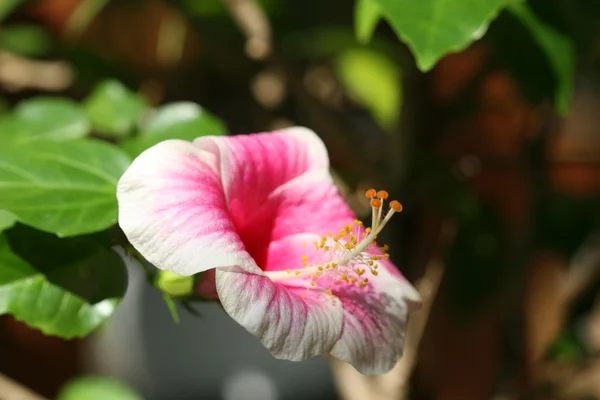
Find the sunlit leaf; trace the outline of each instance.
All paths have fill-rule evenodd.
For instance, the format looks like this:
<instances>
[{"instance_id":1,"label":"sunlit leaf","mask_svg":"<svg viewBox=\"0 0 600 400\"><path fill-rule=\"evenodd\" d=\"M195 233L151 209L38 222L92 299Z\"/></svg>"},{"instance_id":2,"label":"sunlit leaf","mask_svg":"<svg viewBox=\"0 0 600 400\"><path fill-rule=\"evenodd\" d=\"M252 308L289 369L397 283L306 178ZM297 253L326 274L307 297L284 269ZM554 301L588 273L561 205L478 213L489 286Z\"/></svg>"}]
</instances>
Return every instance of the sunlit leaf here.
<instances>
[{"instance_id":1,"label":"sunlit leaf","mask_svg":"<svg viewBox=\"0 0 600 400\"><path fill-rule=\"evenodd\" d=\"M117 215L117 206L115 194L117 181L130 163L129 157L119 149L106 143L89 140L79 140L63 143L41 142L33 146L5 146L0 149L0 208L15 214L20 221L31 226L63 236L69 236L102 230L116 223Z\"/></svg>"},{"instance_id":2,"label":"sunlit leaf","mask_svg":"<svg viewBox=\"0 0 600 400\"><path fill-rule=\"evenodd\" d=\"M64 33L71 38L80 36L94 19L111 0L80 0L74 12L72 12L67 21L64 28Z\"/></svg>"},{"instance_id":3,"label":"sunlit leaf","mask_svg":"<svg viewBox=\"0 0 600 400\"><path fill-rule=\"evenodd\" d=\"M401 72L396 64L381 53L367 49L354 49L342 52L337 59L336 66L337 74L350 94L354 97L370 111L376 121L384 128L391 128L398 119L401 106Z\"/></svg>"},{"instance_id":4,"label":"sunlit leaf","mask_svg":"<svg viewBox=\"0 0 600 400\"><path fill-rule=\"evenodd\" d=\"M0 21L1 21L7 17L10 13L20 5L26 2L28 0L3 0L1 1L0 2Z\"/></svg>"},{"instance_id":5,"label":"sunlit leaf","mask_svg":"<svg viewBox=\"0 0 600 400\"><path fill-rule=\"evenodd\" d=\"M17 220L15 216L11 213L7 211L3 210L0 210L0 231L2 231L11 227L15 224Z\"/></svg>"},{"instance_id":6,"label":"sunlit leaf","mask_svg":"<svg viewBox=\"0 0 600 400\"><path fill-rule=\"evenodd\" d=\"M440 58L449 53L461 50L484 35L490 22L494 19L505 5L506 0L428 0L424 1L406 0L377 0L381 7L382 13L402 40L406 42L416 58L418 67L423 71L429 71Z\"/></svg>"},{"instance_id":7,"label":"sunlit leaf","mask_svg":"<svg viewBox=\"0 0 600 400\"><path fill-rule=\"evenodd\" d=\"M61 390L56 400L142 400L142 397L135 393L136 392L124 384L114 379L90 376L77 379L66 384Z\"/></svg>"},{"instance_id":8,"label":"sunlit leaf","mask_svg":"<svg viewBox=\"0 0 600 400\"><path fill-rule=\"evenodd\" d=\"M0 48L6 51L28 57L39 57L48 53L51 48L51 38L47 31L40 26L29 24L24 24L20 25L11 25L3 27L0 31Z\"/></svg>"},{"instance_id":9,"label":"sunlit leaf","mask_svg":"<svg viewBox=\"0 0 600 400\"><path fill-rule=\"evenodd\" d=\"M137 156L146 149L162 141L169 139L173 139L192 140L198 137L208 135L223 135L226 131L225 127L219 119L205 110L195 103L185 102L167 104L159 109L153 117L146 125L139 136L127 140L122 143L122 147L133 157Z\"/></svg>"},{"instance_id":10,"label":"sunlit leaf","mask_svg":"<svg viewBox=\"0 0 600 400\"><path fill-rule=\"evenodd\" d=\"M37 97L20 102L15 109L12 118L13 128L15 131L11 133L16 140L20 142L25 142L36 141L41 139L57 141L63 141L76 139L87 135L90 129L89 123L79 105L70 99L55 97Z\"/></svg>"},{"instance_id":11,"label":"sunlit leaf","mask_svg":"<svg viewBox=\"0 0 600 400\"><path fill-rule=\"evenodd\" d=\"M555 96L555 103L557 110L565 114L569 108L572 90L573 80L575 69L575 53L573 45L568 37L558 32L540 20L530 9L524 2L515 2L508 8L528 29L544 52L551 66L557 80Z\"/></svg>"},{"instance_id":12,"label":"sunlit leaf","mask_svg":"<svg viewBox=\"0 0 600 400\"><path fill-rule=\"evenodd\" d=\"M146 108L146 103L142 97L131 91L118 81L110 80L101 83L97 86L89 97L85 100L84 105L85 111L95 130L106 135L119 137L123 137L131 132L137 121Z\"/></svg>"},{"instance_id":13,"label":"sunlit leaf","mask_svg":"<svg viewBox=\"0 0 600 400\"><path fill-rule=\"evenodd\" d=\"M32 265L14 252L5 236L0 236L0 314L11 314L17 319L49 335L56 335L64 338L83 337L95 329L107 319L113 312L124 292L126 279L124 265L120 257L110 249L97 247L89 254L70 256L65 263L56 263L53 255L66 249L61 248L62 243L57 239L49 253L37 254L38 258L47 257L41 265ZM36 248L38 243L31 239L31 245ZM76 288L75 292L67 287Z\"/></svg>"},{"instance_id":14,"label":"sunlit leaf","mask_svg":"<svg viewBox=\"0 0 600 400\"><path fill-rule=\"evenodd\" d=\"M381 8L377 0L358 0L356 3L354 13L354 20L356 36L359 42L365 44L369 42L378 23L381 18Z\"/></svg>"}]
</instances>

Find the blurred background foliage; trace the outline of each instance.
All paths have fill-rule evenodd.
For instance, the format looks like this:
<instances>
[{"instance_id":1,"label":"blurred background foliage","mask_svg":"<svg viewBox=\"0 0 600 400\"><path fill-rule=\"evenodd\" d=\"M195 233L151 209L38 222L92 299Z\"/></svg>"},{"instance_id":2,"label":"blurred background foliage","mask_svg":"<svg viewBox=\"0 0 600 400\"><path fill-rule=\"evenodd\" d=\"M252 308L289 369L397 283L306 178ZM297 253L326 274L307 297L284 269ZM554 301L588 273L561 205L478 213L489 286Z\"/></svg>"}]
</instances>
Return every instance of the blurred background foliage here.
<instances>
[{"instance_id":1,"label":"blurred background foliage","mask_svg":"<svg viewBox=\"0 0 600 400\"><path fill-rule=\"evenodd\" d=\"M402 379L411 385L404 397L414 399L600 399L600 327L598 230L600 223L600 28L600 3L593 0L365 0L355 1L191 0L1 0L0 9L0 315L0 367L0 371L45 395L62 399L113 398L99 393L121 393L117 399L139 398L126 387L90 378L64 388L63 384L83 372L79 356L82 340L64 340L85 337L110 318L127 288L126 257L110 250L115 244L130 250L116 224L115 184L132 159L147 148L165 139L267 131L291 125L305 125L319 133L327 145L340 189L361 218L368 215L362 192L369 187L385 188L406 205L404 214L384 234L395 262L424 295L427 307L413 318L421 329L408 340L413 354ZM151 284L165 294L164 312L185 308L195 313L192 281L167 274L158 274L136 254ZM395 388L387 398L401 398Z\"/></svg>"}]
</instances>

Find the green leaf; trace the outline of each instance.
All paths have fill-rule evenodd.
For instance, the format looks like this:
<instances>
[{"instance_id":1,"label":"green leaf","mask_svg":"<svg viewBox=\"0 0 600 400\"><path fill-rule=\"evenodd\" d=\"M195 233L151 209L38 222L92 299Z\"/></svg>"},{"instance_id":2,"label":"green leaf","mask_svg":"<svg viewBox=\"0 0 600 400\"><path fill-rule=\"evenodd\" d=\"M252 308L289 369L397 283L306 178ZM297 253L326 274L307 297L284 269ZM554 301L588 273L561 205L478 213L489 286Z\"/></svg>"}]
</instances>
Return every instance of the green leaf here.
<instances>
[{"instance_id":1,"label":"green leaf","mask_svg":"<svg viewBox=\"0 0 600 400\"><path fill-rule=\"evenodd\" d=\"M130 388L124 384L114 379L91 376L86 376L67 383L61 390L56 400L142 400L142 397L137 394Z\"/></svg>"},{"instance_id":2,"label":"green leaf","mask_svg":"<svg viewBox=\"0 0 600 400\"><path fill-rule=\"evenodd\" d=\"M0 210L0 232L11 227L15 224L17 220L15 216L9 212L4 210Z\"/></svg>"},{"instance_id":3,"label":"green leaf","mask_svg":"<svg viewBox=\"0 0 600 400\"><path fill-rule=\"evenodd\" d=\"M110 0L84 0L79 2L74 12L70 15L64 28L64 32L68 37L77 38L83 33L94 19L106 6Z\"/></svg>"},{"instance_id":4,"label":"green leaf","mask_svg":"<svg viewBox=\"0 0 600 400\"><path fill-rule=\"evenodd\" d=\"M21 222L62 236L70 236L107 229L117 221L116 183L130 163L130 158L119 149L109 144L92 140L78 140L64 143L41 142L34 146L5 146L0 149L0 208L15 214Z\"/></svg>"},{"instance_id":5,"label":"green leaf","mask_svg":"<svg viewBox=\"0 0 600 400\"><path fill-rule=\"evenodd\" d=\"M384 16L402 40L405 41L415 56L418 67L424 72L432 69L439 59L449 53L461 50L484 35L490 22L494 19L505 5L506 0L424 0L420 1L410 0L378 0Z\"/></svg>"},{"instance_id":6,"label":"green leaf","mask_svg":"<svg viewBox=\"0 0 600 400\"><path fill-rule=\"evenodd\" d=\"M166 293L163 293L163 298L171 316L176 324L179 324L180 320L180 319L176 304L173 298L170 294Z\"/></svg>"},{"instance_id":7,"label":"green leaf","mask_svg":"<svg viewBox=\"0 0 600 400\"><path fill-rule=\"evenodd\" d=\"M58 141L65 141L80 138L88 134L90 126L85 116L77 103L69 99L56 97L39 97L20 102L15 109L13 115L13 121L15 131L13 135L19 143L35 141L42 139Z\"/></svg>"},{"instance_id":8,"label":"green leaf","mask_svg":"<svg viewBox=\"0 0 600 400\"><path fill-rule=\"evenodd\" d=\"M396 64L382 53L369 49L351 49L341 53L336 62L336 71L339 78L352 96L367 108L378 123L385 129L389 129L397 122L400 111L402 98L401 83L401 72Z\"/></svg>"},{"instance_id":9,"label":"green leaf","mask_svg":"<svg viewBox=\"0 0 600 400\"><path fill-rule=\"evenodd\" d=\"M371 39L378 22L382 18L381 8L377 0L357 0L354 12L354 20L355 30L358 42L362 44L367 44Z\"/></svg>"},{"instance_id":10,"label":"green leaf","mask_svg":"<svg viewBox=\"0 0 600 400\"><path fill-rule=\"evenodd\" d=\"M93 246L87 245L88 252L66 253L76 245L64 246L64 242L73 240L77 243L91 238L61 240L40 232L27 239L30 246L23 246L22 238L17 234L16 247L24 247L29 249L27 254L43 261L38 265L31 264L11 249L13 242L11 237L10 246L6 236L0 235L0 314L11 314L17 319L49 335L56 335L64 338L83 337L98 327L112 314L124 292L126 284L125 267L122 260L113 250L101 247L100 242ZM52 245L50 251L48 245L43 245L44 237L40 240L40 235L46 235ZM11 236L11 230L4 234ZM43 250L38 249L40 243Z\"/></svg>"},{"instance_id":11,"label":"green leaf","mask_svg":"<svg viewBox=\"0 0 600 400\"><path fill-rule=\"evenodd\" d=\"M164 140L173 139L192 140L198 137L208 135L222 135L226 133L225 127L219 119L205 110L197 104L188 102L180 102L166 105L158 109L155 115L148 122L139 136L126 140L122 143L122 147L133 157L135 157L148 148Z\"/></svg>"},{"instance_id":12,"label":"green leaf","mask_svg":"<svg viewBox=\"0 0 600 400\"><path fill-rule=\"evenodd\" d=\"M85 112L95 129L99 132L110 136L123 137L129 134L146 108L146 104L143 98L126 88L122 83L112 80L102 82L98 85L84 103Z\"/></svg>"},{"instance_id":13,"label":"green leaf","mask_svg":"<svg viewBox=\"0 0 600 400\"><path fill-rule=\"evenodd\" d=\"M564 114L569 111L575 68L575 53L573 45L568 38L540 20L530 9L525 3L516 2L510 5L509 9L513 14L530 32L546 56L551 66L558 83L555 92L555 105L558 111Z\"/></svg>"},{"instance_id":14,"label":"green leaf","mask_svg":"<svg viewBox=\"0 0 600 400\"><path fill-rule=\"evenodd\" d=\"M39 26L30 24L22 24L20 25L12 25L4 27L0 30L0 48L9 52L28 57L39 57L47 54L50 50L52 45L50 36L46 30Z\"/></svg>"},{"instance_id":15,"label":"green leaf","mask_svg":"<svg viewBox=\"0 0 600 400\"><path fill-rule=\"evenodd\" d=\"M26 1L27 0L4 0L0 1L0 21L4 20L10 13L20 5Z\"/></svg>"}]
</instances>

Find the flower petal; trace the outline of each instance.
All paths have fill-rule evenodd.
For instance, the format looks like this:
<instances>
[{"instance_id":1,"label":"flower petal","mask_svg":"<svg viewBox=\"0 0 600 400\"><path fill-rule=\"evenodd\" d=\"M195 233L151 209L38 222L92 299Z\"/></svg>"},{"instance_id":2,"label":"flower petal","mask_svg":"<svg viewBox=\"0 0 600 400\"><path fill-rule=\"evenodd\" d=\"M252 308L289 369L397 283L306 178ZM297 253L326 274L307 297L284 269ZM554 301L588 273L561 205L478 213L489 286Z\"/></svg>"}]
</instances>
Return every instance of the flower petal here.
<instances>
[{"instance_id":1,"label":"flower petal","mask_svg":"<svg viewBox=\"0 0 600 400\"><path fill-rule=\"evenodd\" d=\"M328 171L322 170L306 173L284 184L271 193L256 211L252 218L248 219L245 225L239 227L240 234L251 248L250 253L254 255L261 267L268 267L266 260L253 249L261 247L267 249L264 245L253 246L254 241L266 236L270 242L279 240L289 236L307 233L317 236L316 240L330 232L337 232L346 224L351 223L356 217L339 194ZM260 230L267 231L261 235ZM306 243L312 244L312 240Z\"/></svg>"},{"instance_id":2,"label":"flower petal","mask_svg":"<svg viewBox=\"0 0 600 400\"><path fill-rule=\"evenodd\" d=\"M223 185L226 199L234 215L240 212L245 213L258 208L272 191L289 181L309 171L322 170L327 170L329 165L327 151L323 143L315 133L307 128L295 127L274 132L226 137L200 137L193 142L196 146L215 155Z\"/></svg>"},{"instance_id":3,"label":"flower petal","mask_svg":"<svg viewBox=\"0 0 600 400\"><path fill-rule=\"evenodd\" d=\"M344 309L344 324L342 336L331 352L334 357L350 363L360 372L364 374L378 374L387 372L392 369L402 355L409 312L419 308L420 304L420 296L410 283L403 278L391 275L387 270L380 268L379 276L371 278L368 286L364 288L348 285L341 285L335 288L334 293L341 299Z\"/></svg>"},{"instance_id":4,"label":"flower petal","mask_svg":"<svg viewBox=\"0 0 600 400\"><path fill-rule=\"evenodd\" d=\"M227 137L203 137L195 140L194 144L203 150L214 155L217 165L217 171L222 180L229 210L238 234L259 266L264 266L267 248L270 242L292 234L308 232L320 234L337 229L354 219L354 215L339 195L330 175L327 152L322 142L315 133L305 128L298 127L270 133Z\"/></svg>"},{"instance_id":5,"label":"flower petal","mask_svg":"<svg viewBox=\"0 0 600 400\"><path fill-rule=\"evenodd\" d=\"M172 271L181 275L189 275L220 266L240 265L247 263L254 264L237 233L228 211L214 156L188 142L177 140L168 140L148 149L135 160L119 181L117 191L119 206L119 224L133 246L158 268Z\"/></svg>"},{"instance_id":6,"label":"flower petal","mask_svg":"<svg viewBox=\"0 0 600 400\"><path fill-rule=\"evenodd\" d=\"M248 331L259 338L265 347L277 358L295 361L305 360L315 356L328 353L341 335L343 320L342 306L338 299L332 299L320 291L308 290L304 287L293 286L295 281L275 283L265 276L258 267L240 267L220 268L216 270L216 283L218 294L225 311ZM301 246L300 238L289 237L273 246L273 252L280 254L286 246L293 251ZM285 257L275 256L285 262Z\"/></svg>"}]
</instances>

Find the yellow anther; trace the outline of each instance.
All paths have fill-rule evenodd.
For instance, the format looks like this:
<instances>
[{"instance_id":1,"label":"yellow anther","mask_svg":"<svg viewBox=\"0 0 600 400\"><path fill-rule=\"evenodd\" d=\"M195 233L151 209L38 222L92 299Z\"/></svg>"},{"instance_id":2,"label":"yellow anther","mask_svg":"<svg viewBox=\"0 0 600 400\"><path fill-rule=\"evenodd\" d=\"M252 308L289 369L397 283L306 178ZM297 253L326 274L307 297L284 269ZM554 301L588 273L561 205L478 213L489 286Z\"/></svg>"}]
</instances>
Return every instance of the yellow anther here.
<instances>
[{"instance_id":1,"label":"yellow anther","mask_svg":"<svg viewBox=\"0 0 600 400\"><path fill-rule=\"evenodd\" d=\"M369 227L364 230L368 233L369 233L373 230Z\"/></svg>"},{"instance_id":2,"label":"yellow anther","mask_svg":"<svg viewBox=\"0 0 600 400\"><path fill-rule=\"evenodd\" d=\"M307 265L308 267L308 262L306 261L304 261L303 260L302 265L306 267Z\"/></svg>"},{"instance_id":3,"label":"yellow anther","mask_svg":"<svg viewBox=\"0 0 600 400\"><path fill-rule=\"evenodd\" d=\"M310 282L310 286L314 286L313 287L317 284L315 282L311 280Z\"/></svg>"},{"instance_id":4,"label":"yellow anther","mask_svg":"<svg viewBox=\"0 0 600 400\"><path fill-rule=\"evenodd\" d=\"M302 255L301 258L303 261L307 261L308 259L309 258L305 255Z\"/></svg>"},{"instance_id":5,"label":"yellow anther","mask_svg":"<svg viewBox=\"0 0 600 400\"><path fill-rule=\"evenodd\" d=\"M323 267L322 266L318 266L318 270L321 271L323 271Z\"/></svg>"},{"instance_id":6,"label":"yellow anther","mask_svg":"<svg viewBox=\"0 0 600 400\"><path fill-rule=\"evenodd\" d=\"M291 273L291 269L287 269L286 271L289 275Z\"/></svg>"},{"instance_id":7,"label":"yellow anther","mask_svg":"<svg viewBox=\"0 0 600 400\"><path fill-rule=\"evenodd\" d=\"M345 246L346 249L350 250L354 248L355 246L351 243L346 243Z\"/></svg>"},{"instance_id":8,"label":"yellow anther","mask_svg":"<svg viewBox=\"0 0 600 400\"><path fill-rule=\"evenodd\" d=\"M332 293L331 289L326 289L326 293L331 296L332 294Z\"/></svg>"},{"instance_id":9,"label":"yellow anther","mask_svg":"<svg viewBox=\"0 0 600 400\"><path fill-rule=\"evenodd\" d=\"M301 272L297 270L295 271L295 275L300 275Z\"/></svg>"},{"instance_id":10,"label":"yellow anther","mask_svg":"<svg viewBox=\"0 0 600 400\"><path fill-rule=\"evenodd\" d=\"M376 276L378 275L378 271L376 269L372 269L371 271L372 275Z\"/></svg>"},{"instance_id":11,"label":"yellow anther","mask_svg":"<svg viewBox=\"0 0 600 400\"><path fill-rule=\"evenodd\" d=\"M350 279L351 283L356 283L357 281L358 280L354 277L351 277Z\"/></svg>"},{"instance_id":12,"label":"yellow anther","mask_svg":"<svg viewBox=\"0 0 600 400\"><path fill-rule=\"evenodd\" d=\"M384 256L385 259L389 259L390 257L391 256L387 253L385 253Z\"/></svg>"}]
</instances>

